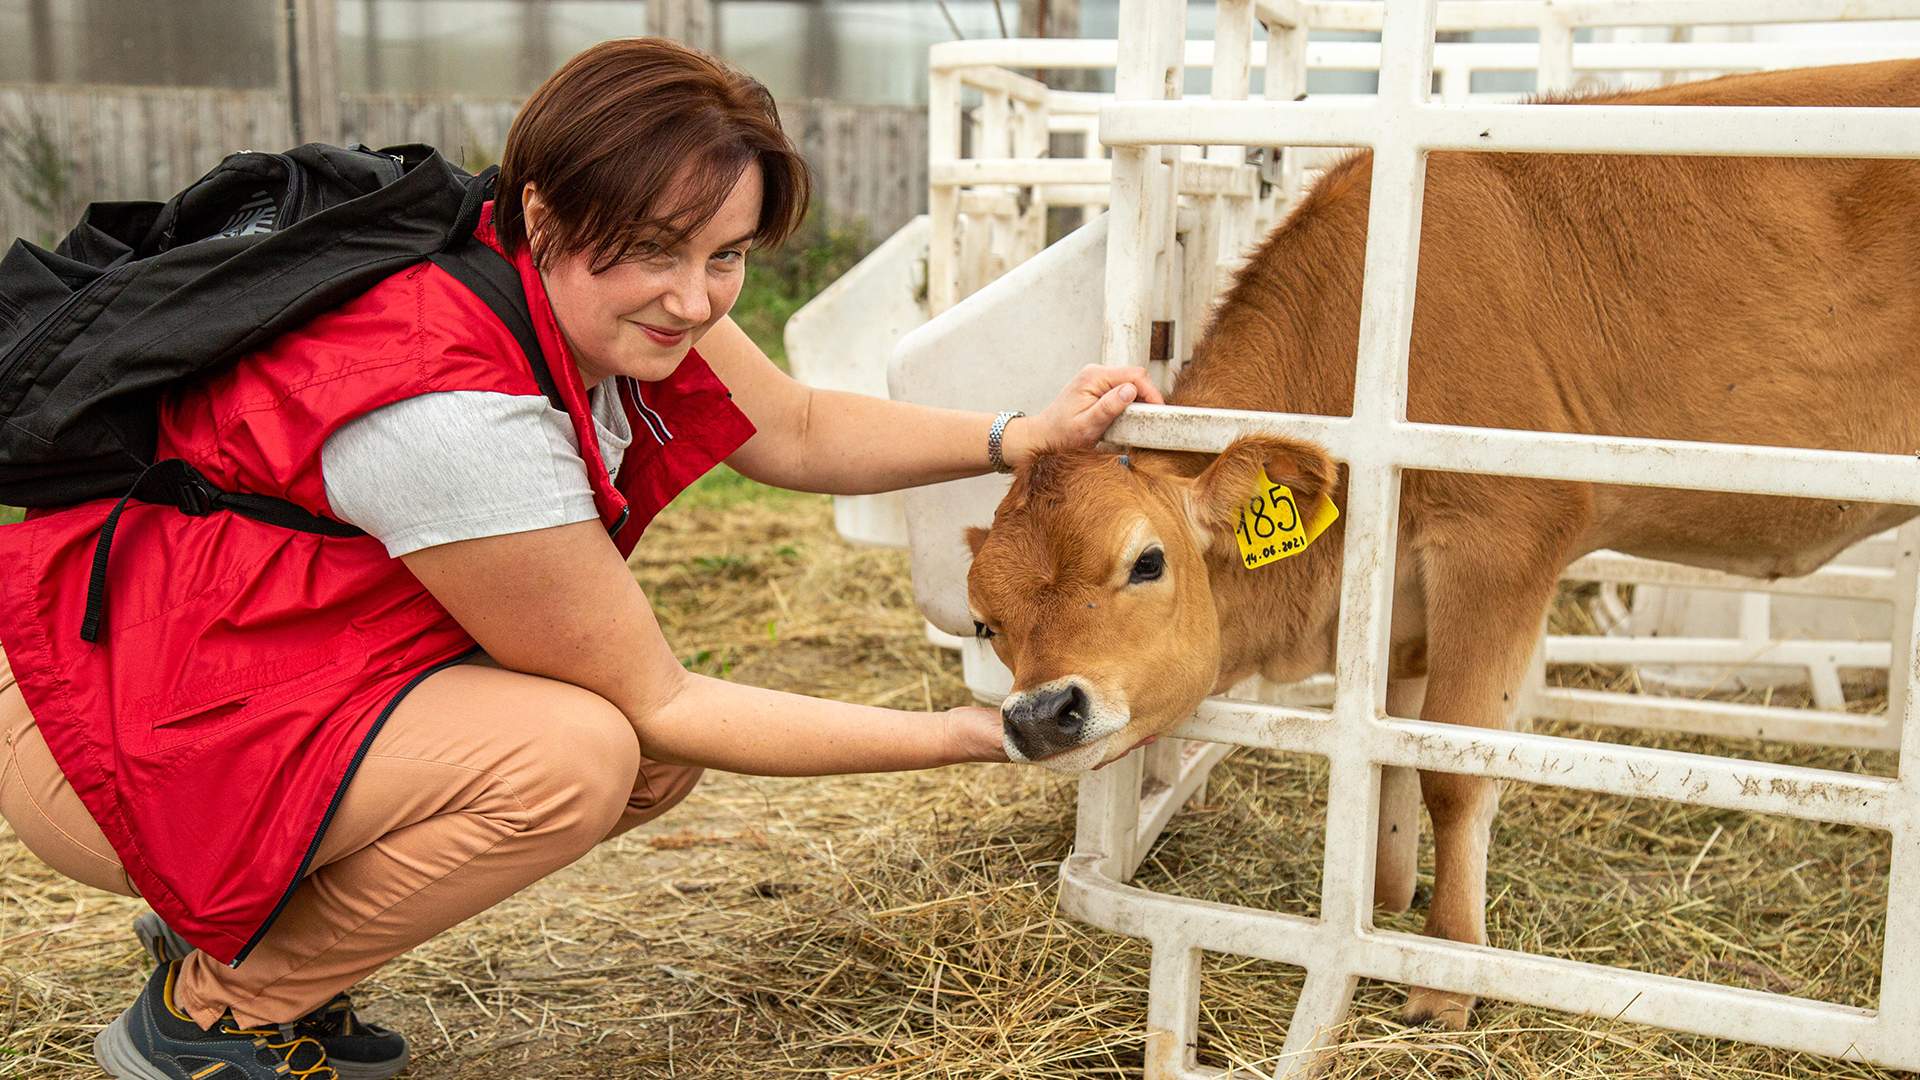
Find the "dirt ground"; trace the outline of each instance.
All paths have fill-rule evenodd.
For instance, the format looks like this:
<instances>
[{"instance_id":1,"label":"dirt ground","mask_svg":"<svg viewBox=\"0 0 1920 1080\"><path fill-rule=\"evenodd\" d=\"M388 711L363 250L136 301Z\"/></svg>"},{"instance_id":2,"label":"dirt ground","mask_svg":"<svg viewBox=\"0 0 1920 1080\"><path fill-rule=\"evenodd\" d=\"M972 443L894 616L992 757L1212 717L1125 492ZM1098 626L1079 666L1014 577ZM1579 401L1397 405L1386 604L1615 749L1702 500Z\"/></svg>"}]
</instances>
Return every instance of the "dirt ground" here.
<instances>
[{"instance_id":1,"label":"dirt ground","mask_svg":"<svg viewBox=\"0 0 1920 1080\"><path fill-rule=\"evenodd\" d=\"M683 806L389 965L355 991L364 1015L409 1034L418 1078L941 1077L1077 1078L1138 1076L1145 1007L1145 945L1076 924L1055 911L1055 874L1072 841L1073 786L1047 773L1013 766L964 766L922 773L817 779L712 776ZM1491 858L1489 925L1494 944L1870 1007L1877 991L1889 844L1884 834L1542 788L1507 789ZM676 505L650 532L633 564L688 666L752 683L902 708L941 708L966 700L954 657L925 643L901 553L855 549L835 538L824 498L742 498L737 490ZM1877 1077L1883 1070L1485 1002L1471 1031L1453 1036L1396 1024L1397 989L1365 984L1329 1077ZM92 1035L133 997L145 973L128 925L141 906L57 879L0 825L0 1078L94 1076ZM1143 886L1195 897L1304 913L1315 911L1325 770L1316 759L1240 751L1221 766L1204 805L1177 818L1140 873ZM1201 1062L1273 1068L1301 972L1276 965L1208 957ZM1837 752L1722 745L1781 760L1886 773L1891 762ZM1699 749L1700 740L1634 737L1658 745ZM1418 911L1380 923L1417 930Z\"/></svg>"}]
</instances>

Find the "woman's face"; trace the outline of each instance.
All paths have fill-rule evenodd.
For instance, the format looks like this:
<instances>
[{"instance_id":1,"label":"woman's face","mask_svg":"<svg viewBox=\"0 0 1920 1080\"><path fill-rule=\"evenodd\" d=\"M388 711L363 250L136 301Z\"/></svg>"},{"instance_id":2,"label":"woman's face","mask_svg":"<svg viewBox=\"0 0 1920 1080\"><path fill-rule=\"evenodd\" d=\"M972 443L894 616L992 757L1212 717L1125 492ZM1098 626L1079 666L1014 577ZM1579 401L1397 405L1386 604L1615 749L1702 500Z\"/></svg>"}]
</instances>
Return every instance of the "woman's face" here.
<instances>
[{"instance_id":1,"label":"woman's face","mask_svg":"<svg viewBox=\"0 0 1920 1080\"><path fill-rule=\"evenodd\" d=\"M670 377L693 345L732 308L743 284L748 241L758 228L762 199L762 170L752 165L744 171L716 215L677 248L641 252L597 274L590 271L590 254L582 253L551 261L541 272L554 311L585 385L590 388L611 375L626 375L649 382ZM529 230L537 229L538 193L527 192Z\"/></svg>"}]
</instances>

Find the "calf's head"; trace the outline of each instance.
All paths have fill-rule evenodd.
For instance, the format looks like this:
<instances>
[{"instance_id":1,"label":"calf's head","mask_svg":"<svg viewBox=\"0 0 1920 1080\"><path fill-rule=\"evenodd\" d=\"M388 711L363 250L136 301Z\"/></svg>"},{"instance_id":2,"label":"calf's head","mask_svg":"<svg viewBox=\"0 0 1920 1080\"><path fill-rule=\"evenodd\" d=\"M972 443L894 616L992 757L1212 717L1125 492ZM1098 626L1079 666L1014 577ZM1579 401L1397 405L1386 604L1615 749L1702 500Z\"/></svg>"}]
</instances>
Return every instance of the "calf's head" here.
<instances>
[{"instance_id":1,"label":"calf's head","mask_svg":"<svg viewBox=\"0 0 1920 1080\"><path fill-rule=\"evenodd\" d=\"M1001 707L1008 756L1065 772L1082 772L1116 759L1146 739L1182 722L1223 677L1222 606L1258 602L1232 574L1273 573L1243 570L1233 532L1263 469L1272 481L1289 486L1303 507L1332 492L1335 470L1323 450L1310 444L1269 437L1242 438L1201 469L1195 456L1067 451L1044 453L1017 473L989 528L967 530L973 557L967 588L976 631L1014 674L1013 690Z\"/></svg>"}]
</instances>

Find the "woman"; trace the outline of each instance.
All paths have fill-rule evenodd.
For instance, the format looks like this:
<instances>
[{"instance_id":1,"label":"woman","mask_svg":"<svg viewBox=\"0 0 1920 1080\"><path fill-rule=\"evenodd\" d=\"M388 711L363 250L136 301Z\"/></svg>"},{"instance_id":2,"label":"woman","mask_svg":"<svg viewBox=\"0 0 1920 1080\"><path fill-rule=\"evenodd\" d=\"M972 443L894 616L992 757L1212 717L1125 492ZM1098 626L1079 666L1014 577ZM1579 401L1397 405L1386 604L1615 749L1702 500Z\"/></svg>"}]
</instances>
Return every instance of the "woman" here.
<instances>
[{"instance_id":1,"label":"woman","mask_svg":"<svg viewBox=\"0 0 1920 1080\"><path fill-rule=\"evenodd\" d=\"M235 516L131 504L119 524L113 601L99 646L79 640L74 611L104 507L90 503L0 531L0 732L0 811L35 854L75 880L147 900L172 929L147 923L161 961L135 1003L96 1040L96 1055L114 1076L148 1078L384 1077L405 1065L405 1040L355 1017L345 991L383 963L679 802L708 766L764 775L818 775L1004 760L997 712L965 707L931 715L857 706L739 686L687 672L676 660L624 560L650 517L719 460L764 483L824 493L867 493L963 477L1021 461L1037 445L1091 445L1132 399L1160 400L1139 369L1088 368L1038 417L1013 420L810 390L787 379L728 319L750 250L783 240L806 207L808 177L762 86L705 55L660 40L606 42L572 60L531 97L508 135L498 195L476 234L517 266L547 367L534 368L490 310L438 268L419 264L162 404L160 455L186 458L220 487L283 497L366 530L352 539L293 532ZM549 405L545 374L566 408Z\"/></svg>"}]
</instances>

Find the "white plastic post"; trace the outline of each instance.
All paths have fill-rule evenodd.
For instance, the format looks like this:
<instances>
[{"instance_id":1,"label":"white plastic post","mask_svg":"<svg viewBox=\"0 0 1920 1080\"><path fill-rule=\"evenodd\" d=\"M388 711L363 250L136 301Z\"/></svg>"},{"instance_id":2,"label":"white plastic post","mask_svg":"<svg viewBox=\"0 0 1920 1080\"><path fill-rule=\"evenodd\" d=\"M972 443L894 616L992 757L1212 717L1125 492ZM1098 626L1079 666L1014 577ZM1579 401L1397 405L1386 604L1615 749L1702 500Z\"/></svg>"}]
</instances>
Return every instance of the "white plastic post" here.
<instances>
[{"instance_id":1,"label":"white plastic post","mask_svg":"<svg viewBox=\"0 0 1920 1080\"><path fill-rule=\"evenodd\" d=\"M1202 951L1189 943L1156 938L1152 948L1149 976L1148 1036L1146 1041L1144 1071L1145 1080L1180 1080L1193 1067L1201 980Z\"/></svg>"},{"instance_id":2,"label":"white plastic post","mask_svg":"<svg viewBox=\"0 0 1920 1080\"><path fill-rule=\"evenodd\" d=\"M928 267L928 296L930 312L936 316L950 307L957 301L959 190L957 185L935 179L930 183L929 206L931 232ZM929 75L929 119L928 136L930 172L937 178L942 168L959 160L961 147L960 81L956 73L935 68Z\"/></svg>"},{"instance_id":3,"label":"white plastic post","mask_svg":"<svg viewBox=\"0 0 1920 1080\"><path fill-rule=\"evenodd\" d=\"M1219 100L1245 100L1249 94L1252 34L1254 22L1253 0L1218 0L1213 62L1208 97ZM1205 157L1209 160L1241 164L1245 159L1245 147L1217 144L1206 148Z\"/></svg>"},{"instance_id":4,"label":"white plastic post","mask_svg":"<svg viewBox=\"0 0 1920 1080\"><path fill-rule=\"evenodd\" d=\"M1895 648L1890 672L1887 722L1900 730L1899 807L1892 815L1891 846L1885 940L1882 953L1878 1035L1885 1044L1874 1049L1874 1060L1920 1063L1920 901L1920 827L1920 723L1913 714L1920 697L1920 583L1915 555L1920 543L1920 522L1910 522L1899 530L1899 552L1896 558L1897 595L1892 631Z\"/></svg>"},{"instance_id":5,"label":"white plastic post","mask_svg":"<svg viewBox=\"0 0 1920 1080\"><path fill-rule=\"evenodd\" d=\"M1547 8L1539 25L1539 45L1540 55L1537 82L1538 91L1542 93L1562 92L1569 89L1573 82L1573 62L1574 44L1572 27L1551 8Z\"/></svg>"},{"instance_id":6,"label":"white plastic post","mask_svg":"<svg viewBox=\"0 0 1920 1080\"><path fill-rule=\"evenodd\" d=\"M1013 143L1013 157L1023 160L1039 160L1050 155L1049 112L1045 104L1021 101L1015 104ZM1019 232L1018 247L1020 260L1032 257L1045 247L1047 240L1047 221L1050 202L1045 185L1028 185L1016 190L1027 200L1017 223Z\"/></svg>"},{"instance_id":7,"label":"white plastic post","mask_svg":"<svg viewBox=\"0 0 1920 1080\"><path fill-rule=\"evenodd\" d=\"M1148 364L1152 324L1172 299L1157 287L1168 281L1174 210L1172 195L1177 160L1163 160L1161 147L1140 146L1113 153L1113 186L1108 243L1106 328L1101 351L1108 363L1157 367L1156 375L1164 386L1166 366ZM1130 31L1121 41L1116 74L1115 101L1165 100L1178 95L1183 67L1185 0L1121 0L1120 23Z\"/></svg>"},{"instance_id":8,"label":"white plastic post","mask_svg":"<svg viewBox=\"0 0 1920 1080\"><path fill-rule=\"evenodd\" d=\"M1309 26L1303 18L1288 22L1270 21L1263 79L1263 99L1288 103L1306 94ZM1271 140L1266 140L1275 153L1280 153L1279 182L1257 215L1259 226L1264 229L1276 222L1285 209L1296 202L1303 189L1305 173L1298 148L1282 149Z\"/></svg>"},{"instance_id":9,"label":"white plastic post","mask_svg":"<svg viewBox=\"0 0 1920 1080\"><path fill-rule=\"evenodd\" d=\"M1363 289L1356 386L1353 441L1348 452L1349 483L1334 715L1343 742L1355 748L1368 745L1384 709L1401 472L1382 452L1392 442L1391 427L1405 420L1407 374L1425 173L1424 155L1414 141L1414 111L1428 99L1435 0L1396 5L1384 28ZM1330 760L1329 805L1365 806L1363 814L1330 815L1321 901L1329 954L1370 924L1380 770L1355 750Z\"/></svg>"},{"instance_id":10,"label":"white plastic post","mask_svg":"<svg viewBox=\"0 0 1920 1080\"><path fill-rule=\"evenodd\" d=\"M1023 222L1013 197L1015 189L1009 185L988 189L1004 197L1001 209L989 217L991 256L986 274L973 285L974 289L1000 276L1029 255L1025 250ZM984 96L992 118L988 123L985 141L986 149L979 157L1003 160L1014 157L1014 142L1024 126L1015 119L1013 100L1005 92L989 91Z\"/></svg>"},{"instance_id":11,"label":"white plastic post","mask_svg":"<svg viewBox=\"0 0 1920 1080\"><path fill-rule=\"evenodd\" d=\"M1916 620L1915 594L1920 585L1920 518L1901 526L1896 533L1896 543L1892 569L1893 614L1890 637L1896 648L1907 630ZM1902 763L1912 761L1904 752L1908 735L1903 725L1909 709L1909 680L1900 678L1897 664L1889 663L1885 724L1889 727L1890 742L1903 748Z\"/></svg>"},{"instance_id":12,"label":"white plastic post","mask_svg":"<svg viewBox=\"0 0 1920 1080\"><path fill-rule=\"evenodd\" d=\"M1103 875L1117 881L1127 881L1137 864L1135 858L1143 761L1143 755L1134 753L1082 778L1078 786L1075 853L1096 856L1098 871Z\"/></svg>"}]
</instances>

